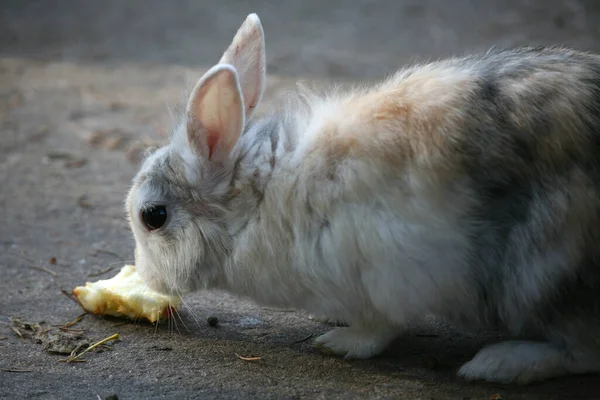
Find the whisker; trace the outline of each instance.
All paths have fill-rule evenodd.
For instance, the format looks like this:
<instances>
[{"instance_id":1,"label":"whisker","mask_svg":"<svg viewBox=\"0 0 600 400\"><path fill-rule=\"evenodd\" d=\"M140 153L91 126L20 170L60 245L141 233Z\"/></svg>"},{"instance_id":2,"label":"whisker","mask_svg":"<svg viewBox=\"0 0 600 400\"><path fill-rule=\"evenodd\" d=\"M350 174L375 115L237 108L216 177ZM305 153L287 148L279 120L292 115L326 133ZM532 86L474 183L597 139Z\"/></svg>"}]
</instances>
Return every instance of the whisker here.
<instances>
[{"instance_id":1,"label":"whisker","mask_svg":"<svg viewBox=\"0 0 600 400\"><path fill-rule=\"evenodd\" d=\"M182 324L188 332L188 333L192 333L191 332L183 320L180 314L176 308L170 305L170 309L175 312L173 313L178 317Z\"/></svg>"},{"instance_id":2,"label":"whisker","mask_svg":"<svg viewBox=\"0 0 600 400\"><path fill-rule=\"evenodd\" d=\"M133 264L135 260L121 260L113 262L106 264L107 268L108 267L118 264Z\"/></svg>"},{"instance_id":3,"label":"whisker","mask_svg":"<svg viewBox=\"0 0 600 400\"><path fill-rule=\"evenodd\" d=\"M170 317L173 321L173 325L181 337L181 332L178 327L177 321L174 315L170 313L169 314L169 319Z\"/></svg>"},{"instance_id":4,"label":"whisker","mask_svg":"<svg viewBox=\"0 0 600 400\"><path fill-rule=\"evenodd\" d=\"M183 307L189 312L196 324L200 329L201 325L198 320L197 316L192 309L185 301L182 297L183 296L179 296L181 299Z\"/></svg>"},{"instance_id":5,"label":"whisker","mask_svg":"<svg viewBox=\"0 0 600 400\"><path fill-rule=\"evenodd\" d=\"M167 317L167 329L169 336L172 334L172 328L171 323L172 325L171 317L169 314Z\"/></svg>"},{"instance_id":6,"label":"whisker","mask_svg":"<svg viewBox=\"0 0 600 400\"><path fill-rule=\"evenodd\" d=\"M171 320L169 316L167 316L166 323L167 333L169 337L171 334Z\"/></svg>"}]
</instances>

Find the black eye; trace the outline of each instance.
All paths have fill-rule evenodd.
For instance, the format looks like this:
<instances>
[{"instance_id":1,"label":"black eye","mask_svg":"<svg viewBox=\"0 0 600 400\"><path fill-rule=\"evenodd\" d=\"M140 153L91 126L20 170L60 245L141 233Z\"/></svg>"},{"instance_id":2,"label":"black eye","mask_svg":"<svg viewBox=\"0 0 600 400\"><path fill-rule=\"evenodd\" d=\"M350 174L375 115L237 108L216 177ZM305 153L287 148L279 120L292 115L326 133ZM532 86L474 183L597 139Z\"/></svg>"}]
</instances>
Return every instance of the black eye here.
<instances>
[{"instance_id":1,"label":"black eye","mask_svg":"<svg viewBox=\"0 0 600 400\"><path fill-rule=\"evenodd\" d=\"M141 214L142 220L147 229L151 231L159 228L165 224L167 217L167 212L165 206L153 206L142 211Z\"/></svg>"}]
</instances>

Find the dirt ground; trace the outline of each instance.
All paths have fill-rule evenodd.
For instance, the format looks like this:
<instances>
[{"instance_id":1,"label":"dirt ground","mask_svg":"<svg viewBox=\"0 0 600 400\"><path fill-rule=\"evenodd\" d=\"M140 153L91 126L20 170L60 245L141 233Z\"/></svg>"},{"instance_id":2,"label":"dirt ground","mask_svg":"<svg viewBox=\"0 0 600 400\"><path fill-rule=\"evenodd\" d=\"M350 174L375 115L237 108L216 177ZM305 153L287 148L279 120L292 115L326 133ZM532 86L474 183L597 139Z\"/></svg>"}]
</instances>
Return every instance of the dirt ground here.
<instances>
[{"instance_id":1,"label":"dirt ground","mask_svg":"<svg viewBox=\"0 0 600 400\"><path fill-rule=\"evenodd\" d=\"M95 399L117 394L119 399L250 398L327 398L490 399L497 393L505 399L600 399L600 379L596 376L573 377L525 387L517 387L463 382L455 377L455 370L483 344L497 339L493 335L457 333L439 323L419 328L402 337L382 357L367 361L345 361L315 353L309 337L329 329L300 312L266 309L222 293L200 293L188 296L177 326L160 326L87 316L71 329L85 329L84 336L99 339L118 332L122 339L102 351L88 354L85 363L61 363L62 356L48 353L42 344L28 337L26 328L11 329L11 316L49 326L72 320L82 311L61 292L98 278L97 273L132 260L133 241L123 213L124 196L136 169L136 153L148 142L163 140L175 122L169 110L181 102L183 93L219 56L248 12L258 12L266 32L269 81L263 112L278 93L291 87L299 78L324 84L333 80L373 80L409 62L481 50L494 46L552 43L600 52L600 4L592 0L515 0L449 1L439 0L341 1L294 0L278 1L192 0L62 1L1 0L0 27L0 399ZM206 323L207 316L217 316L221 323L215 328ZM261 356L261 361L243 361L236 356Z\"/></svg>"}]
</instances>

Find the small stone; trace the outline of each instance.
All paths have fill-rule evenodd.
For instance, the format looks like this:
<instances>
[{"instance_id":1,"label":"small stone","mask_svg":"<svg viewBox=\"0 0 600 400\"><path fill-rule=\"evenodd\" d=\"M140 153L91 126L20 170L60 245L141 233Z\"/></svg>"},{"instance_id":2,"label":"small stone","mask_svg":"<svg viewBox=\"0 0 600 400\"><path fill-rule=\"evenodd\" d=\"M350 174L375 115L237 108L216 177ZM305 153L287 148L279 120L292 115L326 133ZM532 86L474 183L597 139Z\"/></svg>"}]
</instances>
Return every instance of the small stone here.
<instances>
[{"instance_id":1,"label":"small stone","mask_svg":"<svg viewBox=\"0 0 600 400\"><path fill-rule=\"evenodd\" d=\"M113 395L106 396L104 399L105 400L118 400L118 396L113 394Z\"/></svg>"},{"instance_id":2,"label":"small stone","mask_svg":"<svg viewBox=\"0 0 600 400\"><path fill-rule=\"evenodd\" d=\"M218 325L219 321L217 317L213 316L209 316L207 319L209 326L214 327Z\"/></svg>"}]
</instances>

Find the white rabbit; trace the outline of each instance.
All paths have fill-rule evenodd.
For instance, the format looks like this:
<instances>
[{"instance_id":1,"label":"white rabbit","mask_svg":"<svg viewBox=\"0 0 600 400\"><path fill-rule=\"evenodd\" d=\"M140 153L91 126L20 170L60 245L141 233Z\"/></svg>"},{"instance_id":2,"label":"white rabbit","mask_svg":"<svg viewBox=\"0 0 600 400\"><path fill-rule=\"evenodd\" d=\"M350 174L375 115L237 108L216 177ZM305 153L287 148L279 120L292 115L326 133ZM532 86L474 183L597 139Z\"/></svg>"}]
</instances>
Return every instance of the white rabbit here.
<instances>
[{"instance_id":1,"label":"white rabbit","mask_svg":"<svg viewBox=\"0 0 600 400\"><path fill-rule=\"evenodd\" d=\"M539 337L539 341L508 341L484 348L458 371L466 379L526 383L564 374L600 372L600 57L560 48L526 48L493 51L470 57L450 59L405 69L375 86L321 95L300 92L263 118L252 117L265 87L265 50L263 30L256 14L248 16L218 64L211 68L194 87L181 122L167 145L148 156L133 182L126 205L136 242L135 261L140 273L151 288L176 295L207 288L222 289L266 305L301 309L348 323L350 327L334 329L316 339L316 346L350 359L376 356L409 325L430 314L464 327L502 328L512 334Z\"/></svg>"}]
</instances>

